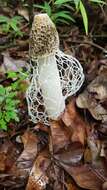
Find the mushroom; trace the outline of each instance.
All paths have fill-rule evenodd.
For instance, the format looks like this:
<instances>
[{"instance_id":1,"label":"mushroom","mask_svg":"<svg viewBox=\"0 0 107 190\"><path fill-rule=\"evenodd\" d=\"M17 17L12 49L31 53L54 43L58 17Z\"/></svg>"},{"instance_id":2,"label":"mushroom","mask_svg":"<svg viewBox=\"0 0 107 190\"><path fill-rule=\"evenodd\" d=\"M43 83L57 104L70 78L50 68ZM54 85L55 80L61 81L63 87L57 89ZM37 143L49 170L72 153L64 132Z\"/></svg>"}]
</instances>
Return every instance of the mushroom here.
<instances>
[{"instance_id":1,"label":"mushroom","mask_svg":"<svg viewBox=\"0 0 107 190\"><path fill-rule=\"evenodd\" d=\"M49 125L49 119L56 120L64 112L65 106L65 99L70 96L76 93L80 88L83 83L84 79L83 69L77 59L69 55L64 54L59 48L59 38L58 33L54 24L48 16L47 14L39 14L35 15L30 35L29 52L31 73L30 74L30 84L27 90L26 95L28 106L28 111L31 118L34 123L41 122L45 124Z\"/></svg>"}]
</instances>

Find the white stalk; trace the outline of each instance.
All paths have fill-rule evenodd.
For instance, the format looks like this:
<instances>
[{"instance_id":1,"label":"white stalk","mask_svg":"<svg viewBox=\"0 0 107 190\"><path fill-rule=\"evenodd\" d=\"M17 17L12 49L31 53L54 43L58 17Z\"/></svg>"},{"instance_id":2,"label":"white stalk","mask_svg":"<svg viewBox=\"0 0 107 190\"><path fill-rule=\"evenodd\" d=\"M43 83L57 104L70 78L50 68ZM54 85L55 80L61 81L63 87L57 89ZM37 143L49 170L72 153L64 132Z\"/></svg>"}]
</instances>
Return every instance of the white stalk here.
<instances>
[{"instance_id":1,"label":"white stalk","mask_svg":"<svg viewBox=\"0 0 107 190\"><path fill-rule=\"evenodd\" d=\"M61 114L64 111L65 107L65 103L64 98L62 94L62 90L61 88L59 72L57 66L55 55L50 55L43 58L39 58L38 60L39 66L39 84L42 91L43 99L44 99L44 103L48 116L52 119L57 119Z\"/></svg>"}]
</instances>

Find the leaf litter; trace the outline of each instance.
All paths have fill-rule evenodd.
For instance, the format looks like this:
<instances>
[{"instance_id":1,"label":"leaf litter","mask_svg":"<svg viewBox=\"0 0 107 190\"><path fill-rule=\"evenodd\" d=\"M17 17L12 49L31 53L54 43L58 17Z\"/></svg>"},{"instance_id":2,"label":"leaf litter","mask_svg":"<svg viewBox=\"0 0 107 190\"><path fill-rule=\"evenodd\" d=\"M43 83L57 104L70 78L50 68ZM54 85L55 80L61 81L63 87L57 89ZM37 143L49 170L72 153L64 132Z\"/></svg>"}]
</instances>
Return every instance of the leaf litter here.
<instances>
[{"instance_id":1,"label":"leaf litter","mask_svg":"<svg viewBox=\"0 0 107 190\"><path fill-rule=\"evenodd\" d=\"M42 124L37 124L36 126L29 120L26 103L24 97L20 95L20 108L19 110L21 119L19 123L10 122L9 126L10 130L7 132L0 131L0 190L18 190L16 189L25 190L80 190L84 189L95 190L107 190L107 60L105 54L102 52L107 45L103 42L103 49L96 45L96 41L87 37L81 36L78 27L73 26L72 30L70 27L59 27L62 48L68 53L72 54L78 58L83 65L86 80L83 86L76 96L68 99L66 103L66 108L64 114L56 121L51 121L49 127ZM17 71L18 67L26 67L26 63L28 56L28 43L27 39L21 41L17 39L18 45L19 46L7 48L7 51L3 51L0 55L0 83L5 85L10 83L9 79L6 79L5 72L9 69ZM26 17L26 12L19 13Z\"/></svg>"}]
</instances>

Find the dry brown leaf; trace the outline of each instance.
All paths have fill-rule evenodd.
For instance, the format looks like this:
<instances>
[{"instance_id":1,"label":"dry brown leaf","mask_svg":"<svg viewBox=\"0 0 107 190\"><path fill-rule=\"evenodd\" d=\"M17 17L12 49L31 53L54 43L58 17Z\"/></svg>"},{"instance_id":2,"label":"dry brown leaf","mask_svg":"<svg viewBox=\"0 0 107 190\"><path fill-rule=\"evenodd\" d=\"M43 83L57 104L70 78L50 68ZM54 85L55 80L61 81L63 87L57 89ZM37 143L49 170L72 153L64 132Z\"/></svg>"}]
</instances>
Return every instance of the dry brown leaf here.
<instances>
[{"instance_id":1,"label":"dry brown leaf","mask_svg":"<svg viewBox=\"0 0 107 190\"><path fill-rule=\"evenodd\" d=\"M16 161L12 168L10 172L15 176L17 177L21 177L26 178L29 174L31 169L36 156L37 156L37 146L38 140L36 135L29 131L26 131L22 137L22 140L24 144L24 149L20 156L19 157Z\"/></svg>"},{"instance_id":2,"label":"dry brown leaf","mask_svg":"<svg viewBox=\"0 0 107 190\"><path fill-rule=\"evenodd\" d=\"M28 9L24 8L21 8L21 6L18 10L18 14L22 16L28 21L29 21L29 14Z\"/></svg>"},{"instance_id":3,"label":"dry brown leaf","mask_svg":"<svg viewBox=\"0 0 107 190\"><path fill-rule=\"evenodd\" d=\"M83 156L84 150L83 146L79 143L77 142L73 142L75 143L71 143L67 148L63 149L56 154L54 154L54 158L58 160L60 162L62 162L69 165L71 164L73 165L74 163L74 165L79 162L80 162Z\"/></svg>"},{"instance_id":4,"label":"dry brown leaf","mask_svg":"<svg viewBox=\"0 0 107 190\"><path fill-rule=\"evenodd\" d=\"M82 119L76 110L75 104L75 100L72 100L67 106L67 107L62 117L63 123L64 121L65 125L69 127L69 131L73 132L72 133L72 134L71 138L72 142L79 142L84 145L85 144L86 134L86 129L87 125L86 124Z\"/></svg>"},{"instance_id":5,"label":"dry brown leaf","mask_svg":"<svg viewBox=\"0 0 107 190\"><path fill-rule=\"evenodd\" d=\"M82 189L78 186L77 185L73 179L70 175L66 175L65 180L65 185L67 189L68 190L80 190Z\"/></svg>"},{"instance_id":6,"label":"dry brown leaf","mask_svg":"<svg viewBox=\"0 0 107 190\"><path fill-rule=\"evenodd\" d=\"M52 156L51 163L51 164L47 171L48 176L49 178L49 182L47 190L48 189L56 190L60 190L64 189L65 183L64 174L65 176L64 172L65 173L63 169L60 167L59 168L59 164L56 164L56 163L53 157Z\"/></svg>"},{"instance_id":7,"label":"dry brown leaf","mask_svg":"<svg viewBox=\"0 0 107 190\"><path fill-rule=\"evenodd\" d=\"M75 184L68 183L67 185L66 183L67 190L80 190L75 186L73 185Z\"/></svg>"},{"instance_id":8,"label":"dry brown leaf","mask_svg":"<svg viewBox=\"0 0 107 190\"><path fill-rule=\"evenodd\" d=\"M86 90L81 94L77 97L76 102L77 106L81 108L85 108L88 109L92 116L97 120L107 121L107 109L105 105L107 105L107 76L105 72L103 70L103 73L98 76L88 85Z\"/></svg>"},{"instance_id":9,"label":"dry brown leaf","mask_svg":"<svg viewBox=\"0 0 107 190\"><path fill-rule=\"evenodd\" d=\"M2 66L0 67L0 71L4 73L6 73L8 71L16 71L16 72L20 70L20 68L24 68L23 67L27 68L28 66L27 67L27 62L21 59L15 60L17 59L13 59L12 56L11 58L8 52L4 52L3 54L3 58L4 58Z\"/></svg>"},{"instance_id":10,"label":"dry brown leaf","mask_svg":"<svg viewBox=\"0 0 107 190\"><path fill-rule=\"evenodd\" d=\"M7 137L8 135L8 133L4 131L0 131L0 139L3 138Z\"/></svg>"},{"instance_id":11,"label":"dry brown leaf","mask_svg":"<svg viewBox=\"0 0 107 190\"><path fill-rule=\"evenodd\" d=\"M77 184L78 185L82 188L92 190L101 190L102 186L102 185L106 180L106 178L100 174L100 172L94 168L93 169L91 165L84 165L70 166L66 164L62 163L60 163L63 168L71 175Z\"/></svg>"},{"instance_id":12,"label":"dry brown leaf","mask_svg":"<svg viewBox=\"0 0 107 190\"><path fill-rule=\"evenodd\" d=\"M100 133L101 131L101 134L104 134L102 135L107 136L107 121L102 122L101 124L99 124L97 128Z\"/></svg>"},{"instance_id":13,"label":"dry brown leaf","mask_svg":"<svg viewBox=\"0 0 107 190\"><path fill-rule=\"evenodd\" d=\"M52 146L52 151L55 153L59 151L60 149L65 148L69 145L67 144L70 144L70 140L68 131L66 129L61 122L57 121L52 121L50 124L51 135L50 138L50 146Z\"/></svg>"},{"instance_id":14,"label":"dry brown leaf","mask_svg":"<svg viewBox=\"0 0 107 190\"><path fill-rule=\"evenodd\" d=\"M34 126L36 127L32 128L36 131L42 131L48 133L49 133L49 127L48 126L44 126L44 125L40 123Z\"/></svg>"},{"instance_id":15,"label":"dry brown leaf","mask_svg":"<svg viewBox=\"0 0 107 190\"><path fill-rule=\"evenodd\" d=\"M91 163L92 159L92 157L90 149L87 147L85 150L84 155L84 159L85 163Z\"/></svg>"},{"instance_id":16,"label":"dry brown leaf","mask_svg":"<svg viewBox=\"0 0 107 190\"><path fill-rule=\"evenodd\" d=\"M88 138L87 136L87 142L88 146L90 149L92 160L91 161L92 163L96 162L99 157L101 149L101 143L98 138L97 135L97 133L96 135L94 130L91 130L91 131L87 133Z\"/></svg>"},{"instance_id":17,"label":"dry brown leaf","mask_svg":"<svg viewBox=\"0 0 107 190\"><path fill-rule=\"evenodd\" d=\"M0 172L1 172L5 171L6 167L6 163L7 157L5 153L0 153Z\"/></svg>"},{"instance_id":18,"label":"dry brown leaf","mask_svg":"<svg viewBox=\"0 0 107 190\"><path fill-rule=\"evenodd\" d=\"M44 190L46 188L46 184L47 184L49 180L47 174L46 176L46 172L50 164L50 159L49 161L48 154L49 154L48 151L43 151L45 152L40 153L36 160L35 161L31 171L30 174L28 182L26 189L27 190Z\"/></svg>"},{"instance_id":19,"label":"dry brown leaf","mask_svg":"<svg viewBox=\"0 0 107 190\"><path fill-rule=\"evenodd\" d=\"M6 139L5 138L4 142L0 147L0 171L2 171L2 172L6 170L8 172L11 168L16 160L19 154L18 150L16 148L12 142L10 140Z\"/></svg>"}]
</instances>

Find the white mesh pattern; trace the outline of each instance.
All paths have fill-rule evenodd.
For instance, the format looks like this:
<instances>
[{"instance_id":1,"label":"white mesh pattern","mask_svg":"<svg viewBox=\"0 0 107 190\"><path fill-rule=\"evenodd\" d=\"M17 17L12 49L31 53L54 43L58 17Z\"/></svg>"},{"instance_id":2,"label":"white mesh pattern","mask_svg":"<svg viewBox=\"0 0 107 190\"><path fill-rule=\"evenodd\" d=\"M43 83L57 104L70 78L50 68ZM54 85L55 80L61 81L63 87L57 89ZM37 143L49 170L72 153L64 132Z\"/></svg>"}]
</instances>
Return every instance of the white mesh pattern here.
<instances>
[{"instance_id":1,"label":"white mesh pattern","mask_svg":"<svg viewBox=\"0 0 107 190\"><path fill-rule=\"evenodd\" d=\"M44 104L44 100L43 99L41 90L39 84L38 80L39 78L38 67L39 69L38 65L38 61L36 59L35 61L35 66L32 65L32 63L30 63L31 70L30 77L30 81L31 81L30 85L27 90L26 95L26 97L28 105L28 112L30 116L32 121L35 123L41 122L47 124L48 126L48 118Z\"/></svg>"},{"instance_id":2,"label":"white mesh pattern","mask_svg":"<svg viewBox=\"0 0 107 190\"><path fill-rule=\"evenodd\" d=\"M83 83L84 79L84 76L82 67L78 61L78 60L73 57L69 55L67 55L60 51L58 51L55 56L56 58L56 62L58 67L60 78L62 90L62 92L65 100L68 96L70 96L76 93L80 88ZM28 111L31 118L31 119L34 123L41 122L47 125L49 125L49 120L48 115L45 108L44 104L44 100L42 94L42 92L40 88L38 80L39 78L39 71L38 60L36 60L32 63L34 63L34 67L32 64L30 65L31 69L31 73L32 72L30 76L31 83L27 91L26 95L28 106ZM55 101L54 99L53 101Z\"/></svg>"},{"instance_id":3,"label":"white mesh pattern","mask_svg":"<svg viewBox=\"0 0 107 190\"><path fill-rule=\"evenodd\" d=\"M78 60L70 55L67 55L60 51L57 53L56 54L56 58L57 64L59 71L61 83L63 96L65 97L65 99L69 96L73 95L74 94L79 90L82 85L84 81L84 78L83 69Z\"/></svg>"}]
</instances>

